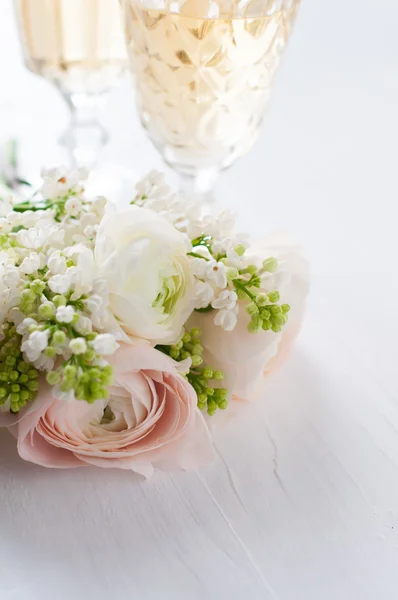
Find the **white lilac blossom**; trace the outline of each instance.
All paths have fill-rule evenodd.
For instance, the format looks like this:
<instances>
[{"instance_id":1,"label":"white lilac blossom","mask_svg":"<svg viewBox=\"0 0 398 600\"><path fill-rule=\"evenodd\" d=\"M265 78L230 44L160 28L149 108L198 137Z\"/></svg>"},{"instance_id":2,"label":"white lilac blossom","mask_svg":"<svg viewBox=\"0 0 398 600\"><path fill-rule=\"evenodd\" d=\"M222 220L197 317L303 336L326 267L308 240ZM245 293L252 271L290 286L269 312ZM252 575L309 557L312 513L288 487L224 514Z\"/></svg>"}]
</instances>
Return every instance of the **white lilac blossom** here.
<instances>
[{"instance_id":1,"label":"white lilac blossom","mask_svg":"<svg viewBox=\"0 0 398 600\"><path fill-rule=\"evenodd\" d=\"M290 306L280 303L275 284L289 275L289 270L279 269L276 258L252 255L247 236L235 234L233 214L226 210L218 216L201 214L201 207L183 197L173 194L161 174L154 172L138 183L133 205L121 211L107 211L105 197L86 198L85 189L86 171L58 167L44 170L41 197L36 195L32 201L4 204L0 219L0 406L7 406L14 414L35 398L44 376L57 398L82 400L90 403L108 398L112 381L112 368L108 362L119 347L119 342L150 344L180 363L180 368L197 394L199 407L212 413L227 406L227 390L219 386L224 376L221 372L204 364L199 329L185 330L186 323L195 311L211 313L212 323L228 332L235 328L242 314L249 315L249 331L255 333L261 330L279 332L287 320Z\"/></svg>"}]
</instances>

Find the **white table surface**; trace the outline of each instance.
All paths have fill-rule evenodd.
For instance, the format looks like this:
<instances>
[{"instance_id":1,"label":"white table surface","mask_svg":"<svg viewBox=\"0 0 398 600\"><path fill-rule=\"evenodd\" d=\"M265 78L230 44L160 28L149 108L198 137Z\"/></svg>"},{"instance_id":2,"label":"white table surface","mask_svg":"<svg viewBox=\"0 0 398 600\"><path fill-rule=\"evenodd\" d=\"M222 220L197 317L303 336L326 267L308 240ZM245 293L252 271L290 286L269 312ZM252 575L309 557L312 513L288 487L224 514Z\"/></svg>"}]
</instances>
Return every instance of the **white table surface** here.
<instances>
[{"instance_id":1,"label":"white table surface","mask_svg":"<svg viewBox=\"0 0 398 600\"><path fill-rule=\"evenodd\" d=\"M263 401L249 406L244 419L216 434L217 461L199 473L160 475L145 483L126 472L93 470L53 471L22 463L16 454L12 438L3 430L0 435L0 600L221 600L395 600L398 596L398 247L397 243L398 75L397 0L304 0L296 31L279 77L261 139L251 153L226 173L219 185L219 195L240 213L241 225L259 234L278 228L287 229L305 244L312 267L312 290L302 334L288 363L269 379ZM31 158L30 168L51 159L51 142L66 125L67 113L55 90L23 69L16 40L10 0L0 0L0 136L16 133ZM102 115L113 134L108 156L141 173L161 162L137 124L128 84L113 93Z\"/></svg>"}]
</instances>

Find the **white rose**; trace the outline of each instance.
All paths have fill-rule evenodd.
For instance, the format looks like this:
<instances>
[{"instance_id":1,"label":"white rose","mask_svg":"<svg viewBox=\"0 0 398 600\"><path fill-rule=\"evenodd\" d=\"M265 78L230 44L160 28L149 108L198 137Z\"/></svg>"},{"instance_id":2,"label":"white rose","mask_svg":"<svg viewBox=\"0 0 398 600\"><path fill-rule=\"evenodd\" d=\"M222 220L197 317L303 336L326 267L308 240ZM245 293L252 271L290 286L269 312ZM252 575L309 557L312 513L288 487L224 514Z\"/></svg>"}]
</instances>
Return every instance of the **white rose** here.
<instances>
[{"instance_id":1,"label":"white rose","mask_svg":"<svg viewBox=\"0 0 398 600\"><path fill-rule=\"evenodd\" d=\"M194 308L194 296L195 282L191 273L187 253L190 249L190 244L186 236L178 231L167 221L154 211L133 206L121 212L106 215L100 225L97 234L95 249L95 260L99 276L107 281L109 288L109 304L112 311L126 333L157 343L172 343L177 341L184 324Z\"/></svg>"}]
</instances>

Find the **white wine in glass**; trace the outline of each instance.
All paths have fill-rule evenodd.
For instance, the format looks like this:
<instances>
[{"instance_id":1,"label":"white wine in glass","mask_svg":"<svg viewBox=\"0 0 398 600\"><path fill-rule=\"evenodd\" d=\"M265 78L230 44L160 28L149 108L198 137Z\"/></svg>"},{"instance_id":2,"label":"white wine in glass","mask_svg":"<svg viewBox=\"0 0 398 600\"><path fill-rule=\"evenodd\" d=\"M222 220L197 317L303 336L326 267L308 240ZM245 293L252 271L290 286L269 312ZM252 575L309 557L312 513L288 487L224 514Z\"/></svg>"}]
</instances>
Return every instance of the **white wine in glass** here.
<instances>
[{"instance_id":1,"label":"white wine in glass","mask_svg":"<svg viewBox=\"0 0 398 600\"><path fill-rule=\"evenodd\" d=\"M62 93L72 112L72 124L65 137L73 145L77 146L87 137L97 136L99 144L105 142L106 136L104 131L96 120L96 109L104 94L110 90L119 80L126 68L126 54L120 19L120 13L117 0L14 0L15 4L19 33L26 65L33 72L52 82Z\"/></svg>"},{"instance_id":2,"label":"white wine in glass","mask_svg":"<svg viewBox=\"0 0 398 600\"><path fill-rule=\"evenodd\" d=\"M301 0L255 0L233 3L220 1L189 0L179 3L174 1L157 8L143 0L122 0L128 54L136 85L141 121L168 164L182 174L199 181L212 180L213 176L249 150L257 137L267 104L273 79L285 49Z\"/></svg>"}]
</instances>

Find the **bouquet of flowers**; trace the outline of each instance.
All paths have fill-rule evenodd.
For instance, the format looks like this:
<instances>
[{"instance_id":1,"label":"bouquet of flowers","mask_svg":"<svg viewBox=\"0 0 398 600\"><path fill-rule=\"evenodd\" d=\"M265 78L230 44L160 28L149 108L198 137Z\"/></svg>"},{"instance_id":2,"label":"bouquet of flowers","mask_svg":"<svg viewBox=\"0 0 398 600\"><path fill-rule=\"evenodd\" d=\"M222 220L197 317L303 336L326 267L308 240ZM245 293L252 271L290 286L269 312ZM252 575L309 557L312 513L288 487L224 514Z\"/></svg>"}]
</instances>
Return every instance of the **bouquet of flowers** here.
<instances>
[{"instance_id":1,"label":"bouquet of flowers","mask_svg":"<svg viewBox=\"0 0 398 600\"><path fill-rule=\"evenodd\" d=\"M149 477L154 469L195 468L212 458L211 423L219 413L229 413L240 400L252 397L261 377L281 358L298 330L307 289L306 263L289 240L271 239L265 245L251 246L247 236L235 233L233 216L225 211L218 215L202 214L201 207L171 193L162 175L154 172L136 185L136 195L128 206L114 206L103 197L87 198L84 187L86 172L58 167L43 171L43 185L31 201L18 202L4 198L0 204L0 426L8 427L17 439L18 452L23 459L48 467L75 467L92 465L130 469Z\"/></svg>"}]
</instances>

